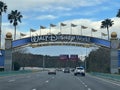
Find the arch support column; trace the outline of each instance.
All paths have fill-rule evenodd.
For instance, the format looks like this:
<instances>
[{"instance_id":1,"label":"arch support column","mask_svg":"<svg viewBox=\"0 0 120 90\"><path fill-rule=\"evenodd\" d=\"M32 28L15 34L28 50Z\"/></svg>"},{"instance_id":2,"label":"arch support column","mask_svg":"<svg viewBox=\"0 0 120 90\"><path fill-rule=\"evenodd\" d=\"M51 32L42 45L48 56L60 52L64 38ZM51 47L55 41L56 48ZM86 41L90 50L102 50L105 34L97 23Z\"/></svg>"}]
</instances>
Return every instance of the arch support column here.
<instances>
[{"instance_id":1,"label":"arch support column","mask_svg":"<svg viewBox=\"0 0 120 90\"><path fill-rule=\"evenodd\" d=\"M110 72L113 73L118 73L118 53L119 41L117 37L117 36L116 32L112 32L111 37L111 41L110 54L110 60L111 58L110 63Z\"/></svg>"},{"instance_id":2,"label":"arch support column","mask_svg":"<svg viewBox=\"0 0 120 90\"><path fill-rule=\"evenodd\" d=\"M5 42L5 58L4 67L4 71L11 71L12 69L12 35L9 31L6 35Z\"/></svg>"}]
</instances>

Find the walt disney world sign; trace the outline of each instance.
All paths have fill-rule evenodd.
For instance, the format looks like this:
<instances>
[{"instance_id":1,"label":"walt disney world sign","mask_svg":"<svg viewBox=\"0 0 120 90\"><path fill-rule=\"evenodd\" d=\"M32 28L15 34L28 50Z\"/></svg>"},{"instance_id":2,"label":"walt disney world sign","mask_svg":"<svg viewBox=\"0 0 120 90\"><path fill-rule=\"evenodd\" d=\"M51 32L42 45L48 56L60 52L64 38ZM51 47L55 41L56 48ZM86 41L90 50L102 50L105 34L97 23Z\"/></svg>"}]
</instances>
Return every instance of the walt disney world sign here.
<instances>
[{"instance_id":1,"label":"walt disney world sign","mask_svg":"<svg viewBox=\"0 0 120 90\"><path fill-rule=\"evenodd\" d=\"M68 42L66 41L71 42L90 42L90 37L81 36L77 35L70 35L66 34L62 35L64 34L58 35L53 34L49 35L45 35L37 36L39 35L31 36L31 41L32 43L36 42L34 43L41 42L49 42L62 41L60 42L64 41Z\"/></svg>"}]
</instances>

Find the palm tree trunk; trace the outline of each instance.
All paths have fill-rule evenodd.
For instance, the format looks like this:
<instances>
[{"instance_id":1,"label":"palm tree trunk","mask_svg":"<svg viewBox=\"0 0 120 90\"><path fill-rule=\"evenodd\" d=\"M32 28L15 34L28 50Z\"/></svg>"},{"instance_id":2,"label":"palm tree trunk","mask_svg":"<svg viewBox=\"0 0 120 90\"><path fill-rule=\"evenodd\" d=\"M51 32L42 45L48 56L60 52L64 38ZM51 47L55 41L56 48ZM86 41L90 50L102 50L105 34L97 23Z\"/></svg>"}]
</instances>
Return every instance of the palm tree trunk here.
<instances>
[{"instance_id":1,"label":"palm tree trunk","mask_svg":"<svg viewBox=\"0 0 120 90\"><path fill-rule=\"evenodd\" d=\"M15 28L14 35L14 40L16 40L16 26L13 27Z\"/></svg>"},{"instance_id":2,"label":"palm tree trunk","mask_svg":"<svg viewBox=\"0 0 120 90\"><path fill-rule=\"evenodd\" d=\"M2 44L1 43L1 35L2 29L1 31L2 21L2 13L0 16L0 49Z\"/></svg>"},{"instance_id":3,"label":"palm tree trunk","mask_svg":"<svg viewBox=\"0 0 120 90\"><path fill-rule=\"evenodd\" d=\"M110 39L109 36L109 27L107 27L108 37L108 41Z\"/></svg>"}]
</instances>

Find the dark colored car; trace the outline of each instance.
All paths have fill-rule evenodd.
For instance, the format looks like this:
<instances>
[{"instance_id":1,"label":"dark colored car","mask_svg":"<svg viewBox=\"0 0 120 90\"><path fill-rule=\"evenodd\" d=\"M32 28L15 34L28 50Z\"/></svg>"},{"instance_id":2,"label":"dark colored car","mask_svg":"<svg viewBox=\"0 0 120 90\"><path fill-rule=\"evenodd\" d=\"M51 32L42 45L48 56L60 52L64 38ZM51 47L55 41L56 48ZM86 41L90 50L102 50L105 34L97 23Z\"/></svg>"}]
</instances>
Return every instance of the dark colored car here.
<instances>
[{"instance_id":1,"label":"dark colored car","mask_svg":"<svg viewBox=\"0 0 120 90\"><path fill-rule=\"evenodd\" d=\"M70 69L69 68L65 68L64 71L64 73L70 73Z\"/></svg>"}]
</instances>

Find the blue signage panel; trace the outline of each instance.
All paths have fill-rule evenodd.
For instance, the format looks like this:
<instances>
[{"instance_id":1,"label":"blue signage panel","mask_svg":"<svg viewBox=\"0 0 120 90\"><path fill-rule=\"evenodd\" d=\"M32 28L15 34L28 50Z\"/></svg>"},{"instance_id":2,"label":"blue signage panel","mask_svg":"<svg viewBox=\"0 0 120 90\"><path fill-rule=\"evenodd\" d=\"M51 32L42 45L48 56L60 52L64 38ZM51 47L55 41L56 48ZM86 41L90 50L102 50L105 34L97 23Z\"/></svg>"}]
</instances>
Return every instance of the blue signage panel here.
<instances>
[{"instance_id":1,"label":"blue signage panel","mask_svg":"<svg viewBox=\"0 0 120 90\"><path fill-rule=\"evenodd\" d=\"M19 39L12 42L12 46L13 48L16 47L23 46L28 44L31 43L31 37L26 38L20 39Z\"/></svg>"},{"instance_id":2,"label":"blue signage panel","mask_svg":"<svg viewBox=\"0 0 120 90\"><path fill-rule=\"evenodd\" d=\"M98 38L92 37L91 38L91 43L95 43L97 45L104 46L110 48L110 41Z\"/></svg>"},{"instance_id":3,"label":"blue signage panel","mask_svg":"<svg viewBox=\"0 0 120 90\"><path fill-rule=\"evenodd\" d=\"M105 46L103 47L108 47L109 49L110 45L110 41L98 38L86 36L76 35L63 34L59 35L57 34L54 34L50 35L45 35L37 36L33 36L26 38L21 39L13 41L12 43L12 47L17 47L29 44L30 43L36 43L51 42L60 42L64 41L69 42L84 43L95 43L96 45Z\"/></svg>"},{"instance_id":4,"label":"blue signage panel","mask_svg":"<svg viewBox=\"0 0 120 90\"><path fill-rule=\"evenodd\" d=\"M0 67L3 67L4 66L5 54L5 50L0 50Z\"/></svg>"}]
</instances>

